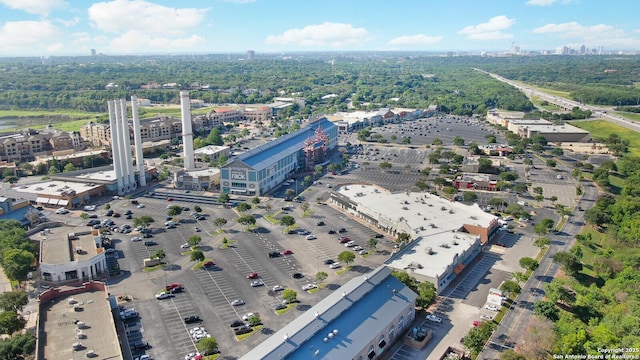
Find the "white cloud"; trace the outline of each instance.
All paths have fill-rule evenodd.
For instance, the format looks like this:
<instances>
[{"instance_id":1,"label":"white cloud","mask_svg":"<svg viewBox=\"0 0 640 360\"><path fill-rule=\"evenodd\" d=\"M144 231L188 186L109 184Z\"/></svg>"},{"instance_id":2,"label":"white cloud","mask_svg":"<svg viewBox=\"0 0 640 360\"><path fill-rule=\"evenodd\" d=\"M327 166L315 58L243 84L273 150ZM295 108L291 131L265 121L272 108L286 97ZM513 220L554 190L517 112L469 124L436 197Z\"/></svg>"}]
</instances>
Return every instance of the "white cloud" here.
<instances>
[{"instance_id":1,"label":"white cloud","mask_svg":"<svg viewBox=\"0 0 640 360\"><path fill-rule=\"evenodd\" d=\"M97 3L93 4L88 10L91 25L100 30L111 33L122 34L133 32L147 34L151 37L175 36L182 35L200 26L209 9L185 8L177 8L167 7L142 0L129 1L125 0L113 0L115 1Z\"/></svg>"},{"instance_id":2,"label":"white cloud","mask_svg":"<svg viewBox=\"0 0 640 360\"><path fill-rule=\"evenodd\" d=\"M605 45L609 48L630 49L635 49L640 48L640 40L636 31L628 33L623 30L610 25L602 24L598 24L590 26L585 26L575 22L569 22L558 24L547 24L533 30L533 34L555 35L563 39L571 39L577 44L584 44L591 46Z\"/></svg>"},{"instance_id":3,"label":"white cloud","mask_svg":"<svg viewBox=\"0 0 640 360\"><path fill-rule=\"evenodd\" d=\"M314 25L308 25L301 29L297 28L291 29L286 31L280 35L269 35L266 39L266 44L293 45L312 47L325 47L338 48L356 44L361 44L369 40L369 34L367 30L363 28L354 28L351 24L324 22L325 23Z\"/></svg>"},{"instance_id":4,"label":"white cloud","mask_svg":"<svg viewBox=\"0 0 640 360\"><path fill-rule=\"evenodd\" d=\"M33 53L52 45L52 41L57 41L61 34L60 28L50 23L49 21L44 20L42 21L26 21L6 22L0 29L0 53L28 52Z\"/></svg>"},{"instance_id":5,"label":"white cloud","mask_svg":"<svg viewBox=\"0 0 640 360\"><path fill-rule=\"evenodd\" d=\"M548 6L553 4L558 1L556 0L530 0L526 2L527 5L540 6Z\"/></svg>"},{"instance_id":6,"label":"white cloud","mask_svg":"<svg viewBox=\"0 0 640 360\"><path fill-rule=\"evenodd\" d=\"M491 18L488 22L473 26L468 26L459 31L458 33L466 36L467 39L478 40L492 40L513 38L513 35L504 33L501 31L508 29L515 23L515 19L510 19L503 15Z\"/></svg>"},{"instance_id":7,"label":"white cloud","mask_svg":"<svg viewBox=\"0 0 640 360\"><path fill-rule=\"evenodd\" d=\"M114 54L133 53L137 53L180 52L188 50L193 50L193 48L204 43L205 39L197 35L193 35L182 38L172 38L159 36L153 36L149 34L135 30L133 30L122 34L118 37L110 40L108 47L107 52Z\"/></svg>"},{"instance_id":8,"label":"white cloud","mask_svg":"<svg viewBox=\"0 0 640 360\"><path fill-rule=\"evenodd\" d=\"M441 36L430 36L423 34L417 34L415 35L411 35L401 36L390 40L386 45L393 46L426 46L435 44L440 42L444 38Z\"/></svg>"},{"instance_id":9,"label":"white cloud","mask_svg":"<svg viewBox=\"0 0 640 360\"><path fill-rule=\"evenodd\" d=\"M54 9L58 8L62 8L67 6L66 2L62 0L0 0L0 2L11 9L24 11L31 14L36 14L46 16Z\"/></svg>"},{"instance_id":10,"label":"white cloud","mask_svg":"<svg viewBox=\"0 0 640 360\"><path fill-rule=\"evenodd\" d=\"M73 19L69 20L59 19L55 19L55 21L61 24L66 27L69 27L74 26L80 22L80 18L78 17L74 17Z\"/></svg>"}]
</instances>

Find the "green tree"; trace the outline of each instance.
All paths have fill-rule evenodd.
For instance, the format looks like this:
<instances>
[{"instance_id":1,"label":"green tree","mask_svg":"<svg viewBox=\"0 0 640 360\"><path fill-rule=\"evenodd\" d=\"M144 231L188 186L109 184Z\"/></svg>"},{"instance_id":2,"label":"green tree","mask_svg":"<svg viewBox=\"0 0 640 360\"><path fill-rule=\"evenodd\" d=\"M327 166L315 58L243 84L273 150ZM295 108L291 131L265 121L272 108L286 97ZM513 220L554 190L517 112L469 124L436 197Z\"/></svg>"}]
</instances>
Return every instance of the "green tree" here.
<instances>
[{"instance_id":1,"label":"green tree","mask_svg":"<svg viewBox=\"0 0 640 360\"><path fill-rule=\"evenodd\" d=\"M8 339L0 342L0 358L5 359L18 359L27 358L33 353L35 349L36 339L32 335L27 333L28 334L17 334Z\"/></svg>"},{"instance_id":2,"label":"green tree","mask_svg":"<svg viewBox=\"0 0 640 360\"><path fill-rule=\"evenodd\" d=\"M347 266L355 260L355 256L353 252L351 251L342 251L338 256L338 261L345 263Z\"/></svg>"},{"instance_id":3,"label":"green tree","mask_svg":"<svg viewBox=\"0 0 640 360\"><path fill-rule=\"evenodd\" d=\"M459 136L455 136L453 140L453 144L457 146L464 146L465 141L464 138L463 138Z\"/></svg>"},{"instance_id":4,"label":"green tree","mask_svg":"<svg viewBox=\"0 0 640 360\"><path fill-rule=\"evenodd\" d=\"M5 311L12 311L16 313L21 312L24 307L28 304L28 296L25 291L19 290L21 291L15 291L5 292L0 295L0 308Z\"/></svg>"},{"instance_id":5,"label":"green tree","mask_svg":"<svg viewBox=\"0 0 640 360\"><path fill-rule=\"evenodd\" d=\"M194 207L194 211L198 213L201 213L202 212L202 208L198 205L195 205Z\"/></svg>"},{"instance_id":6,"label":"green tree","mask_svg":"<svg viewBox=\"0 0 640 360\"><path fill-rule=\"evenodd\" d=\"M9 279L21 281L25 279L35 258L32 252L15 248L4 250L2 264L6 275Z\"/></svg>"},{"instance_id":7,"label":"green tree","mask_svg":"<svg viewBox=\"0 0 640 360\"><path fill-rule=\"evenodd\" d=\"M167 215L170 216L177 216L181 214L182 212L182 207L177 205L174 205L170 206L167 212Z\"/></svg>"},{"instance_id":8,"label":"green tree","mask_svg":"<svg viewBox=\"0 0 640 360\"><path fill-rule=\"evenodd\" d=\"M463 345L468 349L475 355L479 353L482 349L494 330L495 326L492 322L482 322L480 326L472 328L464 339Z\"/></svg>"},{"instance_id":9,"label":"green tree","mask_svg":"<svg viewBox=\"0 0 640 360\"><path fill-rule=\"evenodd\" d=\"M559 321L559 310L553 302L545 300L542 300L534 303L534 314L537 315L542 316L554 322Z\"/></svg>"},{"instance_id":10,"label":"green tree","mask_svg":"<svg viewBox=\"0 0 640 360\"><path fill-rule=\"evenodd\" d=\"M367 243L368 248L372 251L374 251L375 250L378 243L378 241L374 238L370 238Z\"/></svg>"},{"instance_id":11,"label":"green tree","mask_svg":"<svg viewBox=\"0 0 640 360\"><path fill-rule=\"evenodd\" d=\"M379 168L382 169L388 169L392 168L392 164L390 162L384 161L380 163L379 164Z\"/></svg>"},{"instance_id":12,"label":"green tree","mask_svg":"<svg viewBox=\"0 0 640 360\"><path fill-rule=\"evenodd\" d=\"M501 290L509 297L518 295L521 291L521 287L520 286L517 282L509 280L503 282L500 286L500 290Z\"/></svg>"},{"instance_id":13,"label":"green tree","mask_svg":"<svg viewBox=\"0 0 640 360\"><path fill-rule=\"evenodd\" d=\"M326 278L327 280L328 274L325 272L321 272L323 271L319 272L318 272L315 277L316 281L321 282L323 282Z\"/></svg>"},{"instance_id":14,"label":"green tree","mask_svg":"<svg viewBox=\"0 0 640 360\"><path fill-rule=\"evenodd\" d=\"M409 242L411 239L411 235L405 232L400 232L397 237L398 241L401 242Z\"/></svg>"},{"instance_id":15,"label":"green tree","mask_svg":"<svg viewBox=\"0 0 640 360\"><path fill-rule=\"evenodd\" d=\"M90 215L88 213L84 212L80 214L80 218L83 220L83 223L86 223L89 218Z\"/></svg>"},{"instance_id":16,"label":"green tree","mask_svg":"<svg viewBox=\"0 0 640 360\"><path fill-rule=\"evenodd\" d=\"M534 245L542 249L543 248L550 245L550 239L547 237L540 237L534 241Z\"/></svg>"},{"instance_id":17,"label":"green tree","mask_svg":"<svg viewBox=\"0 0 640 360\"><path fill-rule=\"evenodd\" d=\"M213 337L205 337L201 339L197 343L196 347L197 349L201 354L205 354L210 355L215 354L218 350L218 345L217 340Z\"/></svg>"},{"instance_id":18,"label":"green tree","mask_svg":"<svg viewBox=\"0 0 640 360\"><path fill-rule=\"evenodd\" d=\"M151 216L144 215L144 216L134 218L133 221L133 226L136 227L140 226L146 229L147 228L155 221Z\"/></svg>"},{"instance_id":19,"label":"green tree","mask_svg":"<svg viewBox=\"0 0 640 360\"><path fill-rule=\"evenodd\" d=\"M214 220L214 225L220 230L222 226L226 225L227 224L227 220L225 218L219 217Z\"/></svg>"},{"instance_id":20,"label":"green tree","mask_svg":"<svg viewBox=\"0 0 640 360\"><path fill-rule=\"evenodd\" d=\"M11 335L16 332L24 328L26 324L26 320L21 316L19 316L16 312L12 311L3 311L0 315L0 334L4 334Z\"/></svg>"},{"instance_id":21,"label":"green tree","mask_svg":"<svg viewBox=\"0 0 640 360\"><path fill-rule=\"evenodd\" d=\"M256 205L260 204L261 201L259 197L258 196L254 196L252 199L252 204Z\"/></svg>"},{"instance_id":22,"label":"green tree","mask_svg":"<svg viewBox=\"0 0 640 360\"><path fill-rule=\"evenodd\" d=\"M545 163L546 165L547 166L551 168L555 168L557 166L557 162L555 160L551 159L547 159Z\"/></svg>"},{"instance_id":23,"label":"green tree","mask_svg":"<svg viewBox=\"0 0 640 360\"><path fill-rule=\"evenodd\" d=\"M251 205L247 203L243 202L239 204L238 203L237 207L236 207L239 212L243 212L247 211L251 209Z\"/></svg>"},{"instance_id":24,"label":"green tree","mask_svg":"<svg viewBox=\"0 0 640 360\"><path fill-rule=\"evenodd\" d=\"M218 197L217 202L221 204L225 204L229 202L230 198L229 194L225 193L221 193Z\"/></svg>"},{"instance_id":25,"label":"green tree","mask_svg":"<svg viewBox=\"0 0 640 360\"><path fill-rule=\"evenodd\" d=\"M434 138L432 142L432 145L441 146L443 143L441 139L439 138Z\"/></svg>"},{"instance_id":26,"label":"green tree","mask_svg":"<svg viewBox=\"0 0 640 360\"><path fill-rule=\"evenodd\" d=\"M484 158L480 158L479 160L478 158L478 172L483 173L489 173L493 172L493 163L491 159Z\"/></svg>"},{"instance_id":27,"label":"green tree","mask_svg":"<svg viewBox=\"0 0 640 360\"><path fill-rule=\"evenodd\" d=\"M105 204L103 208L105 208L103 209L108 211L109 209L110 211L111 205L107 203L108 204Z\"/></svg>"},{"instance_id":28,"label":"green tree","mask_svg":"<svg viewBox=\"0 0 640 360\"><path fill-rule=\"evenodd\" d=\"M76 170L75 166L72 163L68 163L64 166L63 171L64 172L69 172L74 171Z\"/></svg>"},{"instance_id":29,"label":"green tree","mask_svg":"<svg viewBox=\"0 0 640 360\"><path fill-rule=\"evenodd\" d=\"M191 252L190 259L192 261L197 261L199 262L205 260L205 256L202 250L194 250Z\"/></svg>"},{"instance_id":30,"label":"green tree","mask_svg":"<svg viewBox=\"0 0 640 360\"><path fill-rule=\"evenodd\" d=\"M426 308L431 304L432 304L436 297L437 293L434 285L429 282L425 281L417 284L418 296L416 299L416 306Z\"/></svg>"},{"instance_id":31,"label":"green tree","mask_svg":"<svg viewBox=\"0 0 640 360\"><path fill-rule=\"evenodd\" d=\"M281 217L280 222L281 225L289 227L289 226L293 226L295 223L295 218L292 216L289 215L285 215Z\"/></svg>"},{"instance_id":32,"label":"green tree","mask_svg":"<svg viewBox=\"0 0 640 360\"><path fill-rule=\"evenodd\" d=\"M528 257L524 257L519 260L519 265L523 268L532 271L536 270L538 268L539 264L535 259Z\"/></svg>"},{"instance_id":33,"label":"green tree","mask_svg":"<svg viewBox=\"0 0 640 360\"><path fill-rule=\"evenodd\" d=\"M254 225L256 222L256 220L254 216L252 215L244 215L246 216L242 216L237 219L237 222L243 225L250 226L250 225Z\"/></svg>"},{"instance_id":34,"label":"green tree","mask_svg":"<svg viewBox=\"0 0 640 360\"><path fill-rule=\"evenodd\" d=\"M202 239L201 236L197 235L194 235L188 238L187 242L191 247L197 247L199 243L200 243Z\"/></svg>"},{"instance_id":35,"label":"green tree","mask_svg":"<svg viewBox=\"0 0 640 360\"><path fill-rule=\"evenodd\" d=\"M465 191L463 194L463 200L466 202L473 202L477 201L478 197L477 193L476 193L472 191Z\"/></svg>"},{"instance_id":36,"label":"green tree","mask_svg":"<svg viewBox=\"0 0 640 360\"><path fill-rule=\"evenodd\" d=\"M16 184L19 180L19 178L13 175L12 175L5 177L3 180L4 182L12 184Z\"/></svg>"},{"instance_id":37,"label":"green tree","mask_svg":"<svg viewBox=\"0 0 640 360\"><path fill-rule=\"evenodd\" d=\"M207 144L212 145L220 146L224 144L222 137L220 133L220 128L216 127L212 129L207 138Z\"/></svg>"},{"instance_id":38,"label":"green tree","mask_svg":"<svg viewBox=\"0 0 640 360\"><path fill-rule=\"evenodd\" d=\"M156 251L149 257L152 259L157 259L161 262L166 257L166 253L162 250L161 249Z\"/></svg>"},{"instance_id":39,"label":"green tree","mask_svg":"<svg viewBox=\"0 0 640 360\"><path fill-rule=\"evenodd\" d=\"M285 289L282 293L282 298L290 303L292 303L296 302L297 296L297 292L291 289Z\"/></svg>"},{"instance_id":40,"label":"green tree","mask_svg":"<svg viewBox=\"0 0 640 360\"><path fill-rule=\"evenodd\" d=\"M294 189L286 189L285 193L286 199L287 199L291 200L295 195L296 193Z\"/></svg>"},{"instance_id":41,"label":"green tree","mask_svg":"<svg viewBox=\"0 0 640 360\"><path fill-rule=\"evenodd\" d=\"M563 270L569 275L575 275L581 271L583 267L579 259L573 254L569 252L559 252L553 255L553 262L560 264Z\"/></svg>"}]
</instances>

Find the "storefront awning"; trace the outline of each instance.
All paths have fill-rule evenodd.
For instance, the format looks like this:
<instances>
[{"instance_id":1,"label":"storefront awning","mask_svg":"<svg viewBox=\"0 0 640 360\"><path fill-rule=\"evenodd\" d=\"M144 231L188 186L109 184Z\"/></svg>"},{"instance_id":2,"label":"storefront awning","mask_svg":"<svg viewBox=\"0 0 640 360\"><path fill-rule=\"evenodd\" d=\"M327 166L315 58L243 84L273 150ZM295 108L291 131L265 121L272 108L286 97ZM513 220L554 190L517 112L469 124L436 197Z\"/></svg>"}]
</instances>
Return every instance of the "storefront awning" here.
<instances>
[{"instance_id":1,"label":"storefront awning","mask_svg":"<svg viewBox=\"0 0 640 360\"><path fill-rule=\"evenodd\" d=\"M37 197L36 199L36 203L40 203L44 204L48 203L48 198L41 197Z\"/></svg>"},{"instance_id":2,"label":"storefront awning","mask_svg":"<svg viewBox=\"0 0 640 360\"><path fill-rule=\"evenodd\" d=\"M60 199L58 203L58 205L65 206L67 206L69 202L68 200Z\"/></svg>"},{"instance_id":3,"label":"storefront awning","mask_svg":"<svg viewBox=\"0 0 640 360\"><path fill-rule=\"evenodd\" d=\"M58 201L58 199L49 199L48 202L48 204L55 205L57 205Z\"/></svg>"}]
</instances>

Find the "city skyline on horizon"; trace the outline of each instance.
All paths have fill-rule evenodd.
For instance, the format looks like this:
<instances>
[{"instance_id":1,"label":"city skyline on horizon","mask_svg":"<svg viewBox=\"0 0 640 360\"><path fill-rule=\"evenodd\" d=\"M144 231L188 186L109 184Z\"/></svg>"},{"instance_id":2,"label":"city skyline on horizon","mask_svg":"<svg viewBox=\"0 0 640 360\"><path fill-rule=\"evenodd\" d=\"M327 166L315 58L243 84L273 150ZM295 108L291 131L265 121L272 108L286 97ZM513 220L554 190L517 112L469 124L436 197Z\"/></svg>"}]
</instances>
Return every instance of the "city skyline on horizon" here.
<instances>
[{"instance_id":1,"label":"city skyline on horizon","mask_svg":"<svg viewBox=\"0 0 640 360\"><path fill-rule=\"evenodd\" d=\"M322 3L300 3L293 0L216 0L204 3L197 0L185 0L178 6L168 0L113 0L101 2L74 0L0 0L0 57L40 56L79 56L91 54L92 50L108 55L215 54L255 52L265 54L305 52L379 52L383 51L446 52L532 52L554 53L564 47L577 50L584 46L588 53L599 53L601 48L607 53L636 53L640 51L640 27L627 15L629 10L621 7L605 6L597 0L495 0L480 4L475 0L439 1L416 4L410 0L376 2L327 0Z\"/></svg>"}]
</instances>

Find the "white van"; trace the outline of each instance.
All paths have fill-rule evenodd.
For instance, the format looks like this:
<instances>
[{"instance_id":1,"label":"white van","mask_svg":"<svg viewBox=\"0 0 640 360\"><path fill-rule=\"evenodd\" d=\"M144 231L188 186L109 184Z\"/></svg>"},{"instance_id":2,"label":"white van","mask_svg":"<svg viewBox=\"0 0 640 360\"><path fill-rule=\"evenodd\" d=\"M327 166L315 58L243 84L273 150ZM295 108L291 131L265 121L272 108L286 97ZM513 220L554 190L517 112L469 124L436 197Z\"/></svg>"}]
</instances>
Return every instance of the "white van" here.
<instances>
[{"instance_id":1,"label":"white van","mask_svg":"<svg viewBox=\"0 0 640 360\"><path fill-rule=\"evenodd\" d=\"M68 209L67 209L63 207L60 208L55 211L55 214L67 214L69 212Z\"/></svg>"}]
</instances>

